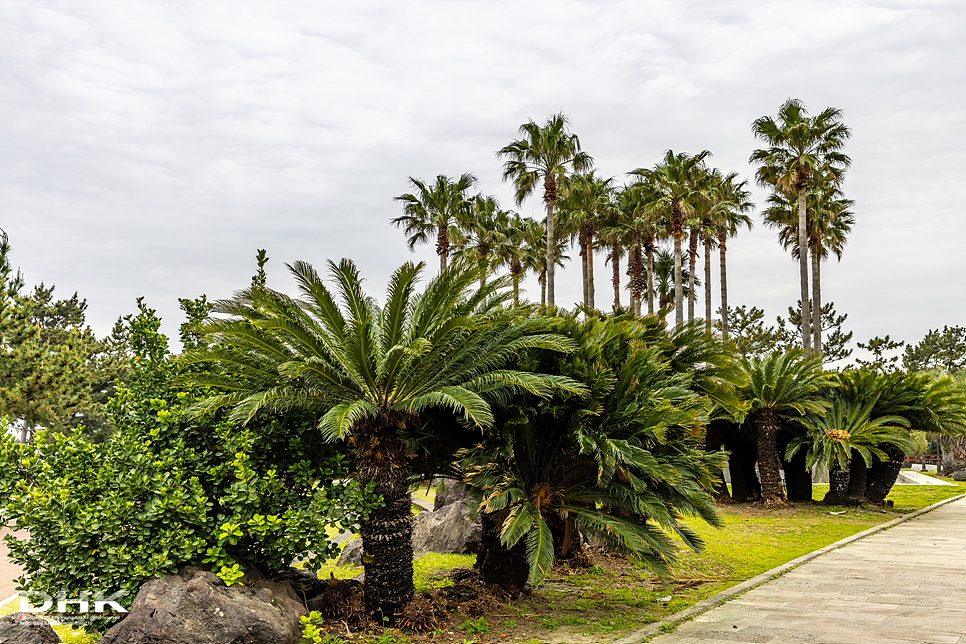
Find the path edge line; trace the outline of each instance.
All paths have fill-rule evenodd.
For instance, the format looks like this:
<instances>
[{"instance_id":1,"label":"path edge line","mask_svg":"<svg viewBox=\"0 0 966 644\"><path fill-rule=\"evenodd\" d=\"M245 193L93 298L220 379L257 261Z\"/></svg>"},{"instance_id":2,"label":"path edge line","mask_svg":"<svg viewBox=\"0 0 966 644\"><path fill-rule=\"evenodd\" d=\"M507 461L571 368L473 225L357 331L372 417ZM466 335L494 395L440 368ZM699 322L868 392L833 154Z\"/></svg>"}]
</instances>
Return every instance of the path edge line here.
<instances>
[{"instance_id":1,"label":"path edge line","mask_svg":"<svg viewBox=\"0 0 966 644\"><path fill-rule=\"evenodd\" d=\"M674 626L721 605L735 596L744 593L788 572L798 566L827 553L920 516L947 504L966 498L965 493L941 501L898 518L844 538L834 543L799 557L750 579L722 591L660 621L652 623L612 643L615 644L638 644L648 638L660 633L663 626Z\"/></svg>"}]
</instances>

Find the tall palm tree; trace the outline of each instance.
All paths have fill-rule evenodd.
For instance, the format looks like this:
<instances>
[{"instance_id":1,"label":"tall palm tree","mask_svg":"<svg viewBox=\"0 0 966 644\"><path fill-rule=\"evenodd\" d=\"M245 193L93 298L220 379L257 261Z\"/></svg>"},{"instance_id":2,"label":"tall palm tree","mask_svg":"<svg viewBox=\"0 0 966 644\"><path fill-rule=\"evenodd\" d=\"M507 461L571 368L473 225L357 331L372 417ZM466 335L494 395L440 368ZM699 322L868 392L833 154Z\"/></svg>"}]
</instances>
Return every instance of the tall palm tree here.
<instances>
[{"instance_id":1,"label":"tall palm tree","mask_svg":"<svg viewBox=\"0 0 966 644\"><path fill-rule=\"evenodd\" d=\"M641 292L647 293L648 314L654 314L654 258L655 242L665 236L667 228L664 218L665 212L653 206L659 197L659 191L651 181L637 181L623 188L617 199L617 204L620 215L620 224L629 236L629 260L628 273L631 282L632 306L636 315L641 315ZM645 273L647 281L646 288L644 282ZM646 271L643 263L646 257Z\"/></svg>"},{"instance_id":2,"label":"tall palm tree","mask_svg":"<svg viewBox=\"0 0 966 644\"><path fill-rule=\"evenodd\" d=\"M335 295L308 263L298 262L289 267L299 285L300 299L256 285L214 305L214 312L231 317L208 320L200 332L213 338L208 347L185 353L186 361L212 363L222 368L223 374L204 373L187 376L193 384L213 387L226 393L204 400L195 410L199 415L223 407L231 407L230 419L245 424L261 411L303 410L319 418L318 429L327 440L345 440L352 449L357 476L362 486L372 486L385 502L360 525L365 557L367 609L390 619L413 595L409 476L413 463L432 455L418 447L434 436L452 433L454 422L480 430L494 422L490 402L523 390L543 397L559 390L583 391L573 380L504 368L512 356L526 347L570 351L574 343L547 331L546 322L537 316L518 317L499 306L501 279L473 292L477 272L459 263L430 281L422 295L415 290L423 265L406 263L391 276L384 308L363 292L356 265L346 260L329 264ZM453 418L449 423L434 420L440 413Z\"/></svg>"},{"instance_id":3,"label":"tall palm tree","mask_svg":"<svg viewBox=\"0 0 966 644\"><path fill-rule=\"evenodd\" d=\"M534 231L540 226L530 218L523 218L518 213L506 212L506 218L497 221L499 239L494 249L496 267L506 267L511 278L514 306L519 305L519 285L527 270L533 269L530 259L534 254L533 249L528 246L529 240L542 240L542 236Z\"/></svg>"},{"instance_id":4,"label":"tall palm tree","mask_svg":"<svg viewBox=\"0 0 966 644\"><path fill-rule=\"evenodd\" d=\"M653 268L653 296L657 298L658 309L662 310L675 303L675 282L674 277L675 267L674 256L670 250L663 248L657 248L655 257L652 264ZM682 267L683 282L690 283L690 276L686 267ZM684 297L688 296L688 287L684 286ZM696 286L701 286L700 281L696 279Z\"/></svg>"},{"instance_id":5,"label":"tall palm tree","mask_svg":"<svg viewBox=\"0 0 966 644\"><path fill-rule=\"evenodd\" d=\"M493 197L479 194L470 199L470 209L461 223L465 238L464 243L457 252L457 256L477 264L481 288L497 261L494 253L497 247L504 243L510 214L500 209L498 201Z\"/></svg>"},{"instance_id":6,"label":"tall palm tree","mask_svg":"<svg viewBox=\"0 0 966 644\"><path fill-rule=\"evenodd\" d=\"M705 238L705 262L706 327L710 333L711 318L710 271L710 251L715 244L719 249L719 258L722 323L722 336L724 340L728 338L726 246L727 239L736 235L739 228L746 225L750 231L753 224L750 218L746 213L753 209L754 205L751 201L746 181L738 181L737 173L733 172L723 176L717 175L710 189L710 195L713 205L709 213L710 225L707 230L708 234Z\"/></svg>"},{"instance_id":7,"label":"tall palm tree","mask_svg":"<svg viewBox=\"0 0 966 644\"><path fill-rule=\"evenodd\" d=\"M612 283L614 295L613 310L617 311L620 307L620 261L631 244L631 238L625 222L624 211L621 205L623 189L615 194L615 207L609 209L601 221L598 235L599 241L610 250L605 261L611 263L612 275Z\"/></svg>"},{"instance_id":8,"label":"tall palm tree","mask_svg":"<svg viewBox=\"0 0 966 644\"><path fill-rule=\"evenodd\" d=\"M685 221L693 214L697 201L703 197L701 179L704 159L710 156L710 152L705 150L693 156L685 153L676 153L668 149L663 160L652 169L641 168L630 173L652 181L658 192L658 198L651 204L651 208L668 213L670 217L670 231L674 241L675 327L681 327L684 322L683 300L684 292L681 263L682 263L681 246Z\"/></svg>"},{"instance_id":9,"label":"tall palm tree","mask_svg":"<svg viewBox=\"0 0 966 644\"><path fill-rule=\"evenodd\" d=\"M755 136L768 147L752 152L749 162L759 166L755 178L760 186L768 187L787 197L798 196L798 234L801 300L803 304L801 330L803 349L811 352L811 347L807 252L807 208L806 191L810 184L816 181L840 184L852 160L841 151L852 134L850 129L841 122L842 110L834 108L828 108L814 117L809 117L801 101L789 98L780 108L776 118L762 116L753 123L752 129Z\"/></svg>"},{"instance_id":10,"label":"tall palm tree","mask_svg":"<svg viewBox=\"0 0 966 644\"><path fill-rule=\"evenodd\" d=\"M548 118L543 127L531 120L519 127L521 138L512 142L497 152L498 157L507 159L504 164L503 179L514 181L515 199L518 206L537 189L538 180L543 182L543 198L546 208L547 248L546 301L549 306L555 306L554 287L554 276L556 264L557 236L554 224L554 210L558 195L558 182L570 172L585 172L591 169L594 160L582 150L578 137L568 131L569 120L561 112Z\"/></svg>"},{"instance_id":11,"label":"tall palm tree","mask_svg":"<svg viewBox=\"0 0 966 644\"><path fill-rule=\"evenodd\" d=\"M448 258L452 244L459 246L466 242L459 224L467 219L471 206L467 191L476 184L477 178L470 173L465 173L455 181L443 175L437 175L435 183L430 184L420 179L408 178L415 189L415 193L405 193L393 199L404 203L404 214L391 220L392 225L403 228L408 237L407 244L410 250L414 250L416 245L428 243L435 232L436 240L436 251L440 259L440 274L446 269Z\"/></svg>"},{"instance_id":12,"label":"tall palm tree","mask_svg":"<svg viewBox=\"0 0 966 644\"><path fill-rule=\"evenodd\" d=\"M813 354L805 354L802 350L794 349L786 353L774 352L767 356L741 360L740 364L747 378L747 384L739 390L750 406L749 415L757 434L758 469L761 482L762 500L765 507L779 507L784 505L785 497L780 474L781 466L777 444L778 431L783 423L801 422L807 414L821 414L828 406L823 390L832 385L829 377L821 371L821 358Z\"/></svg>"},{"instance_id":13,"label":"tall palm tree","mask_svg":"<svg viewBox=\"0 0 966 644\"><path fill-rule=\"evenodd\" d=\"M584 174L576 174L565 178L561 183L561 194L558 203L558 211L561 221L561 230L569 234L571 238L577 238L581 260L584 306L590 309L595 309L594 261L595 235L606 215L613 207L613 179L607 179L595 176L595 171Z\"/></svg>"},{"instance_id":14,"label":"tall palm tree","mask_svg":"<svg viewBox=\"0 0 966 644\"><path fill-rule=\"evenodd\" d=\"M818 353L822 353L821 298L821 279L820 264L832 251L840 261L849 234L854 224L854 216L850 209L855 202L845 198L840 189L833 184L823 183L819 184L813 183L806 192L807 207L806 228L811 259L813 299L811 303L812 319L811 328L813 349ZM778 194L771 194L768 199L768 207L762 214L765 224L778 229L780 242L786 250L791 249L793 258L798 258L799 248L797 237L798 214L797 195L791 198Z\"/></svg>"}]
</instances>

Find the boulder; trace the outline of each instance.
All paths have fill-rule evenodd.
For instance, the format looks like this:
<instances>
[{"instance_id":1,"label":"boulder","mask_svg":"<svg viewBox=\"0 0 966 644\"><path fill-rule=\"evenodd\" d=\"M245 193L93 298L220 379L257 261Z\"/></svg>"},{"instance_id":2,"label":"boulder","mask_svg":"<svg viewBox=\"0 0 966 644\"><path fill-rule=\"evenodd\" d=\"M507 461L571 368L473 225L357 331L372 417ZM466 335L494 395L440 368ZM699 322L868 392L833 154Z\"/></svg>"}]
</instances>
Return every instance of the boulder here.
<instances>
[{"instance_id":1,"label":"boulder","mask_svg":"<svg viewBox=\"0 0 966 644\"><path fill-rule=\"evenodd\" d=\"M288 583L262 580L250 586L235 585L228 588L215 574L187 566L178 573L151 580L142 586L135 599L130 613L99 640L99 644L294 644L301 640L300 617L307 614L305 608Z\"/></svg>"},{"instance_id":2,"label":"boulder","mask_svg":"<svg viewBox=\"0 0 966 644\"><path fill-rule=\"evenodd\" d=\"M290 585L297 596L301 599L304 605L309 599L321 595L325 588L328 581L320 579L316 573L307 570L289 567L283 570L273 577L273 581L280 582L286 582Z\"/></svg>"},{"instance_id":3,"label":"boulder","mask_svg":"<svg viewBox=\"0 0 966 644\"><path fill-rule=\"evenodd\" d=\"M438 511L420 513L413 519L413 551L463 554L475 554L478 550L482 532L480 524L469 521L465 515L465 502L457 502L443 506Z\"/></svg>"},{"instance_id":4,"label":"boulder","mask_svg":"<svg viewBox=\"0 0 966 644\"><path fill-rule=\"evenodd\" d=\"M349 541L345 544L337 562L337 566L344 566L348 565L357 566L362 566L363 547L361 540L357 540Z\"/></svg>"},{"instance_id":5,"label":"boulder","mask_svg":"<svg viewBox=\"0 0 966 644\"><path fill-rule=\"evenodd\" d=\"M48 623L42 618L34 614L21 612L5 616L0 619L0 643L5 644L60 644L61 640Z\"/></svg>"},{"instance_id":6,"label":"boulder","mask_svg":"<svg viewBox=\"0 0 966 644\"><path fill-rule=\"evenodd\" d=\"M961 470L954 471L951 476L952 479L958 481L966 481L966 469L959 469Z\"/></svg>"},{"instance_id":7,"label":"boulder","mask_svg":"<svg viewBox=\"0 0 966 644\"><path fill-rule=\"evenodd\" d=\"M448 479L443 479L441 484L437 488L433 506L433 511L437 511L444 507L461 501L465 501L466 495L466 485L460 482Z\"/></svg>"}]
</instances>

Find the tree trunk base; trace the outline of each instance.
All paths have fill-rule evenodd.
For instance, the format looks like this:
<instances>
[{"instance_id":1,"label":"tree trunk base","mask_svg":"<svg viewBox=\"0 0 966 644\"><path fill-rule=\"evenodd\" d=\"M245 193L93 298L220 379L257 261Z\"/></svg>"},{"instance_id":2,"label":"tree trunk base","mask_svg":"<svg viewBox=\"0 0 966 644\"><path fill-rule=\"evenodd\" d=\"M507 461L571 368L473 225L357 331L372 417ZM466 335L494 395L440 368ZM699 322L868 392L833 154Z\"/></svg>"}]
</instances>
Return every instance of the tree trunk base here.
<instances>
[{"instance_id":1,"label":"tree trunk base","mask_svg":"<svg viewBox=\"0 0 966 644\"><path fill-rule=\"evenodd\" d=\"M506 549L500 539L502 517L493 513L480 513L482 532L476 566L480 573L481 579L487 584L498 587L501 591L511 597L516 597L523 589L529 579L529 567L523 538L512 549Z\"/></svg>"}]
</instances>

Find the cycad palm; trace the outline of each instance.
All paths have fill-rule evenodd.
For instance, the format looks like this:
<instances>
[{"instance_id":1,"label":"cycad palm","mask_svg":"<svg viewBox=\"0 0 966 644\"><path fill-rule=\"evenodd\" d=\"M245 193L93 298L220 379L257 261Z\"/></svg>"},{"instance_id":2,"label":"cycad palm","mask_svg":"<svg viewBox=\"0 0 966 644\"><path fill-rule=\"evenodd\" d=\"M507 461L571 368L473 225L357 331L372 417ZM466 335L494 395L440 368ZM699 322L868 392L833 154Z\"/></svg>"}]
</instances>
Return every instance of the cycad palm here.
<instances>
[{"instance_id":1,"label":"cycad palm","mask_svg":"<svg viewBox=\"0 0 966 644\"><path fill-rule=\"evenodd\" d=\"M554 219L554 210L558 195L558 182L570 172L582 172L590 170L594 160L582 150L578 137L567 131L568 119L561 112L548 118L544 126L540 126L532 120L520 126L519 131L521 138L512 142L497 152L498 157L506 158L503 171L503 180L513 180L515 191L515 199L518 206L537 189L538 181L543 181L543 198L546 208L547 245L546 250L546 301L549 306L555 306L555 283L554 279L558 242Z\"/></svg>"},{"instance_id":2,"label":"cycad palm","mask_svg":"<svg viewBox=\"0 0 966 644\"><path fill-rule=\"evenodd\" d=\"M810 117L799 99L788 99L780 108L776 119L766 116L761 117L753 123L752 129L756 137L769 147L753 151L749 163L760 166L755 176L759 185L771 187L777 192L787 197L798 196L798 234L801 298L803 309L801 328L803 348L811 352L811 346L807 254L806 189L816 181L839 185L851 161L842 151L852 132L841 121L842 112L838 109L828 108L816 116Z\"/></svg>"},{"instance_id":3,"label":"cycad palm","mask_svg":"<svg viewBox=\"0 0 966 644\"><path fill-rule=\"evenodd\" d=\"M831 385L831 381L820 369L821 362L819 356L805 355L801 350L795 349L786 353L776 352L762 358L742 359L740 364L746 375L748 384L741 388L740 392L750 405L749 416L757 432L758 469L761 482L763 502L767 508L784 505L785 497L780 474L781 466L777 446L778 430L783 422L800 421L808 414L821 414L828 406L822 391Z\"/></svg>"},{"instance_id":4,"label":"cycad palm","mask_svg":"<svg viewBox=\"0 0 966 644\"><path fill-rule=\"evenodd\" d=\"M421 180L410 177L410 182L416 190L412 193L405 193L393 199L404 203L404 215L391 220L392 224L403 228L408 237L407 246L413 251L416 245L430 242L434 234L436 238L436 251L440 259L440 274L446 269L451 247L454 243L458 246L466 243L459 225L467 220L471 207L470 201L467 191L474 186L477 180L471 173L465 173L455 181L443 175L437 175L435 183L429 184Z\"/></svg>"},{"instance_id":5,"label":"cycad palm","mask_svg":"<svg viewBox=\"0 0 966 644\"><path fill-rule=\"evenodd\" d=\"M212 362L223 368L223 375L191 375L192 382L228 392L205 400L198 413L230 405L230 418L244 424L260 411L273 413L297 408L319 416L318 429L329 440L346 439L354 454L357 475L362 485L372 485L385 501L360 527L366 553L366 607L389 617L410 599L413 593L410 506L407 480L420 443L440 431L453 431L432 421L430 414L445 414L469 428L485 428L494 421L490 402L518 389L545 396L560 387L574 390L574 384L566 379L504 369L508 359L519 351L531 347L565 351L573 346L567 339L548 333L540 317L513 319L499 305L498 280L473 293L477 272L458 264L430 281L422 295L414 290L423 266L406 263L391 278L384 308L362 291L359 274L350 260L329 264L336 290L335 296L309 264L300 261L290 267L302 293L299 300L269 289L257 287L241 291L232 299L216 303L214 311L232 317L208 320L201 332L215 337L211 348L186 353L189 362Z\"/></svg>"}]
</instances>

